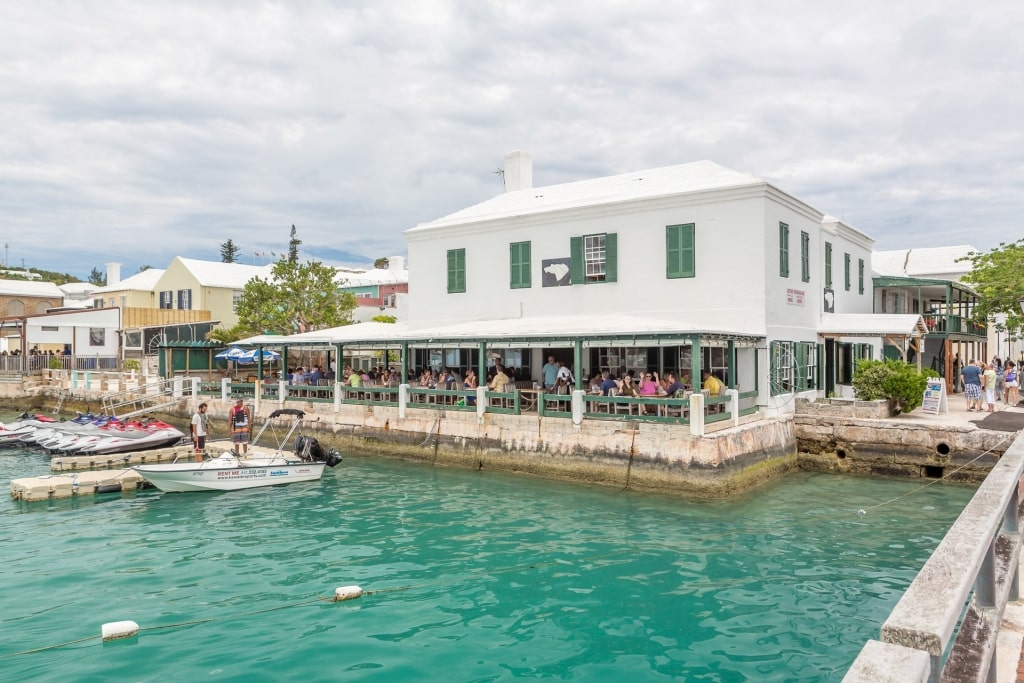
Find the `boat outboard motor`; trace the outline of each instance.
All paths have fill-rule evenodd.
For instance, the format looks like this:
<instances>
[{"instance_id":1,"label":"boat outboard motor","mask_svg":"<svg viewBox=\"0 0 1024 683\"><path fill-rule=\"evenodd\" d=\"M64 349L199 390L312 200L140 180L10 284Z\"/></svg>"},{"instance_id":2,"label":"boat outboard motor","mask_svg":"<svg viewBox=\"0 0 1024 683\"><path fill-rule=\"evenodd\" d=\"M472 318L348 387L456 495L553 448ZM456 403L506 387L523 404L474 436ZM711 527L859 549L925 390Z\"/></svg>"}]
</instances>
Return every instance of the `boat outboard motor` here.
<instances>
[{"instance_id":1,"label":"boat outboard motor","mask_svg":"<svg viewBox=\"0 0 1024 683\"><path fill-rule=\"evenodd\" d=\"M308 458L314 462L325 462L328 466L332 468L341 462L342 458L334 448L325 450L318 440L309 436L301 435L296 439L295 448L295 452L297 456L304 459Z\"/></svg>"},{"instance_id":2,"label":"boat outboard motor","mask_svg":"<svg viewBox=\"0 0 1024 683\"><path fill-rule=\"evenodd\" d=\"M325 462L327 466L333 468L342 461L342 457L340 455L333 447L328 450L326 455Z\"/></svg>"}]
</instances>

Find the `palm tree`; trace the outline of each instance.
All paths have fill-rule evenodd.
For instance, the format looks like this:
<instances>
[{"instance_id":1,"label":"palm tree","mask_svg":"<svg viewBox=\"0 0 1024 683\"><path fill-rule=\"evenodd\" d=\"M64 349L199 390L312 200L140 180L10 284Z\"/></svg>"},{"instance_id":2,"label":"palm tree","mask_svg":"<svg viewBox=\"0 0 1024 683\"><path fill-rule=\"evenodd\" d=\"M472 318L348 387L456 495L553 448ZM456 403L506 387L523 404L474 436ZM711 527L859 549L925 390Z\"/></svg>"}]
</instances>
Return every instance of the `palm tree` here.
<instances>
[{"instance_id":1,"label":"palm tree","mask_svg":"<svg viewBox=\"0 0 1024 683\"><path fill-rule=\"evenodd\" d=\"M206 336L207 340L217 342L228 345L250 335L249 331L239 324L230 328L222 327L213 328Z\"/></svg>"}]
</instances>

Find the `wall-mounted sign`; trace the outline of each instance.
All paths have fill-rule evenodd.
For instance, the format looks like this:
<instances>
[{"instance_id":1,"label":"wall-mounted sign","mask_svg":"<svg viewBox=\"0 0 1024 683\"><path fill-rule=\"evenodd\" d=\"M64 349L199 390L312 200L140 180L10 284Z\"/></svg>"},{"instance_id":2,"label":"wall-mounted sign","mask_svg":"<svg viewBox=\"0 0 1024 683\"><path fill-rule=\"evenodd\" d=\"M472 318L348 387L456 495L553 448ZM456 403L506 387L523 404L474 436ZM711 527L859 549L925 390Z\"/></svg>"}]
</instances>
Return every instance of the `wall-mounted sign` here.
<instances>
[{"instance_id":1,"label":"wall-mounted sign","mask_svg":"<svg viewBox=\"0 0 1024 683\"><path fill-rule=\"evenodd\" d=\"M824 289L823 304L823 311L826 313L834 313L835 305L835 297L834 290L829 288Z\"/></svg>"},{"instance_id":2,"label":"wall-mounted sign","mask_svg":"<svg viewBox=\"0 0 1024 683\"><path fill-rule=\"evenodd\" d=\"M805 291L790 288L786 290L786 303L791 305L804 306Z\"/></svg>"},{"instance_id":3,"label":"wall-mounted sign","mask_svg":"<svg viewBox=\"0 0 1024 683\"><path fill-rule=\"evenodd\" d=\"M570 269L570 257L542 260L542 287L549 287L566 286L571 284Z\"/></svg>"}]
</instances>

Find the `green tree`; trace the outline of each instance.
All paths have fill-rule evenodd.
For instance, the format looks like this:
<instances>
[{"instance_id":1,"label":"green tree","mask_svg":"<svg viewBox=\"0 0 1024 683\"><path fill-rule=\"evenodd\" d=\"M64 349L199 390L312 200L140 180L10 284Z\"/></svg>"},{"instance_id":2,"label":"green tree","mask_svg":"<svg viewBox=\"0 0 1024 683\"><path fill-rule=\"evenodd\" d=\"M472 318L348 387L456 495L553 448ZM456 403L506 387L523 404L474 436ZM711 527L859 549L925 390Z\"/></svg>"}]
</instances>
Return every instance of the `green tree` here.
<instances>
[{"instance_id":1,"label":"green tree","mask_svg":"<svg viewBox=\"0 0 1024 683\"><path fill-rule=\"evenodd\" d=\"M228 238L225 242L220 245L220 250L222 262L229 263L236 263L241 249L233 243L232 239Z\"/></svg>"},{"instance_id":2,"label":"green tree","mask_svg":"<svg viewBox=\"0 0 1024 683\"><path fill-rule=\"evenodd\" d=\"M302 241L298 239L295 225L293 224L291 228L288 250L287 261L293 266L298 263L298 249L302 242Z\"/></svg>"},{"instance_id":3,"label":"green tree","mask_svg":"<svg viewBox=\"0 0 1024 683\"><path fill-rule=\"evenodd\" d=\"M247 282L237 304L238 323L253 332L285 335L335 327L352 323L351 314L357 304L354 295L348 292L340 293L335 282L336 269L316 261L294 264L287 260L280 260L273 265L271 278L265 279L257 277Z\"/></svg>"},{"instance_id":4,"label":"green tree","mask_svg":"<svg viewBox=\"0 0 1024 683\"><path fill-rule=\"evenodd\" d=\"M141 266L140 267L138 271L140 273L153 268L150 264L145 264Z\"/></svg>"},{"instance_id":5,"label":"green tree","mask_svg":"<svg viewBox=\"0 0 1024 683\"><path fill-rule=\"evenodd\" d=\"M397 317L390 315L382 315L377 315L372 318L371 321L376 322L387 323L392 324L397 322Z\"/></svg>"},{"instance_id":6,"label":"green tree","mask_svg":"<svg viewBox=\"0 0 1024 683\"><path fill-rule=\"evenodd\" d=\"M986 253L971 252L965 259L972 262L972 270L961 279L973 287L978 293L979 299L972 312L972 317L979 323L987 323L997 314L1007 315L1005 324L1007 329L1016 330L1024 328L1024 317L1021 310L1021 301L1024 297L1024 238L1008 244L1004 243Z\"/></svg>"},{"instance_id":7,"label":"green tree","mask_svg":"<svg viewBox=\"0 0 1024 683\"><path fill-rule=\"evenodd\" d=\"M877 361L873 360L860 360L857 364L851 383L857 398L864 400L877 400L884 399L889 401L891 414L895 415L904 412L910 412L921 405L928 378L939 374L929 368L924 368L919 374L915 366L896 360Z\"/></svg>"},{"instance_id":8,"label":"green tree","mask_svg":"<svg viewBox=\"0 0 1024 683\"><path fill-rule=\"evenodd\" d=\"M99 286L106 286L106 275L96 267L93 267L88 277L87 281L91 284Z\"/></svg>"},{"instance_id":9,"label":"green tree","mask_svg":"<svg viewBox=\"0 0 1024 683\"><path fill-rule=\"evenodd\" d=\"M374 269L379 269L386 270L389 266L389 259L385 257L382 257L375 260L374 265Z\"/></svg>"},{"instance_id":10,"label":"green tree","mask_svg":"<svg viewBox=\"0 0 1024 683\"><path fill-rule=\"evenodd\" d=\"M237 324L230 328L224 327L217 327L208 332L206 336L207 340L218 342L227 345L249 336L252 336L249 331L244 325Z\"/></svg>"}]
</instances>

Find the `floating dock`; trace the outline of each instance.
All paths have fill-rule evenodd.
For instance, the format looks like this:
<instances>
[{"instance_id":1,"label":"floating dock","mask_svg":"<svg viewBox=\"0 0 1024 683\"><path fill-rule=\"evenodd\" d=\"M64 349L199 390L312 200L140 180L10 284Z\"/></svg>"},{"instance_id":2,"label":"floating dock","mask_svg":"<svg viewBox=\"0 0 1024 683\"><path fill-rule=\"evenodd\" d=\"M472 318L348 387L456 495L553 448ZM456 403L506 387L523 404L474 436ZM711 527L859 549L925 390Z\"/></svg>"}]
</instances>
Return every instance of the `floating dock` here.
<instances>
[{"instance_id":1,"label":"floating dock","mask_svg":"<svg viewBox=\"0 0 1024 683\"><path fill-rule=\"evenodd\" d=\"M57 475L48 475L11 480L11 496L13 500L38 501L99 493L134 490L138 488L144 479L133 470L129 469L96 471Z\"/></svg>"},{"instance_id":2,"label":"floating dock","mask_svg":"<svg viewBox=\"0 0 1024 683\"><path fill-rule=\"evenodd\" d=\"M51 460L51 471L62 473L15 479L11 481L11 496L13 500L37 501L100 493L135 490L146 485L144 478L129 467L133 465L193 460L194 454L191 444L183 444L174 447L129 453L121 453L101 455L80 455L54 456ZM209 446L206 451L207 457L216 457L230 449L230 444Z\"/></svg>"}]
</instances>

